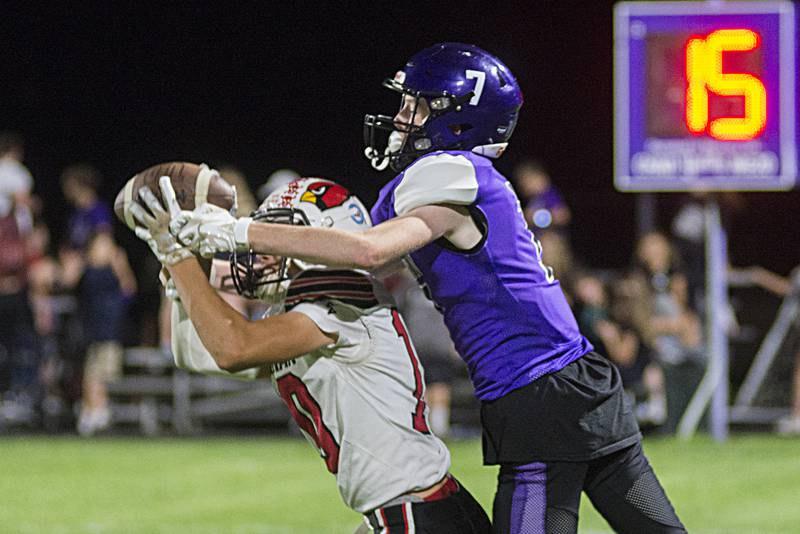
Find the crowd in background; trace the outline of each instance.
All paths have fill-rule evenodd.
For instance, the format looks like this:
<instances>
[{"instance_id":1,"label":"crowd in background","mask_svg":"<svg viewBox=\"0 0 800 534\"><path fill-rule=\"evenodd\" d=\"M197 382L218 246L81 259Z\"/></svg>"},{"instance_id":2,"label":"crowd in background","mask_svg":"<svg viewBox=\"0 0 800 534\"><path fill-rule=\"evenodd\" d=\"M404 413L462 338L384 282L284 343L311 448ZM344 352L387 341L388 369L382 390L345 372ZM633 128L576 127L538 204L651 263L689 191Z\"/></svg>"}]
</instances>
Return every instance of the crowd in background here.
<instances>
[{"instance_id":1,"label":"crowd in background","mask_svg":"<svg viewBox=\"0 0 800 534\"><path fill-rule=\"evenodd\" d=\"M0 425L16 422L53 431L63 429L53 422L66 420L85 437L107 429L114 420L106 384L120 377L123 370L123 344L132 306L137 305L143 317L134 341L169 347L169 317L155 282L158 267L152 258L138 258L133 269L125 250L115 242L111 206L97 195L102 178L96 168L85 164L70 165L61 173L61 189L72 210L60 243L50 243L50 231L42 219L42 200L33 195L34 179L24 165L24 144L20 135L0 132ZM668 232L652 231L639 237L627 270L592 270L573 254L570 244L571 211L542 164L527 160L516 167L512 178L528 225L543 247L543 263L553 269L574 309L580 328L599 352L616 362L641 424L665 433L673 433L708 364L703 327L703 195L694 195L680 209ZM419 354L425 366L431 427L438 435L449 436L453 385L466 374L445 330L441 317L410 277L400 275L385 281L406 317ZM244 176L234 168L221 168L221 175L237 187L240 215L249 214L270 191L300 176L289 169L277 171L253 195ZM753 282L781 295L791 291L787 281L760 268L745 271ZM800 374L798 370L793 415L781 429L800 434ZM243 298L228 293L223 297L244 315L255 316L259 310Z\"/></svg>"},{"instance_id":2,"label":"crowd in background","mask_svg":"<svg viewBox=\"0 0 800 534\"><path fill-rule=\"evenodd\" d=\"M580 328L598 351L613 360L619 369L624 386L634 401L638 421L645 427L654 427L664 433L674 433L685 410L705 373L708 362L704 324L705 245L704 204L711 193L699 192L690 194L671 221L668 232L653 229L638 237L629 266L622 270L588 270L571 251L569 236L570 210L542 164L529 160L517 166L513 178L529 226L542 244L544 264L552 266L576 315ZM737 277L739 284L758 286L783 297L793 292L791 281L759 267L731 269L728 275ZM790 414L778 422L777 431L788 434L800 434L800 348L796 348ZM734 194L722 194L724 204L740 210L742 200ZM729 334L735 334L738 327L733 309L729 311L727 326Z\"/></svg>"},{"instance_id":3,"label":"crowd in background","mask_svg":"<svg viewBox=\"0 0 800 534\"><path fill-rule=\"evenodd\" d=\"M77 429L86 435L108 427L111 421L106 383L119 377L122 369L121 330L126 319L128 306L137 293L137 282L125 252L114 240L111 209L96 193L101 177L95 168L82 164L68 166L61 175L61 188L72 210L65 232L66 239L55 248L51 246L49 229L41 220L43 202L32 194L33 178L23 164L24 148L22 139L13 134L1 134L0 142L0 178L2 203L0 241L3 261L0 270L2 333L0 340L0 387L5 418L35 421L37 411L60 412L75 400L80 399Z\"/></svg>"}]
</instances>

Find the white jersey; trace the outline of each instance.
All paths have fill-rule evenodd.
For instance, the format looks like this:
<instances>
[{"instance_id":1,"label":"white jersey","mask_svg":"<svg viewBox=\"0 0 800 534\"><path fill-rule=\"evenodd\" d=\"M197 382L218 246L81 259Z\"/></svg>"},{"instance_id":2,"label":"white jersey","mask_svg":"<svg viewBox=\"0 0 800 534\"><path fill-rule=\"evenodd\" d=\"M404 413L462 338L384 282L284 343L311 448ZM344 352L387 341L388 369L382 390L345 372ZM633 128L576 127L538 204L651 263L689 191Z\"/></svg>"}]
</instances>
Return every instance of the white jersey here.
<instances>
[{"instance_id":1,"label":"white jersey","mask_svg":"<svg viewBox=\"0 0 800 534\"><path fill-rule=\"evenodd\" d=\"M342 301L357 302L355 292L346 292L348 299L303 301L303 296L313 294L311 286L305 285L301 291L291 291L287 303L295 302L291 311L306 314L323 332L336 334L337 342L306 355L271 366L271 380L307 439L320 454L331 472L335 475L341 496L349 507L363 514L401 495L431 487L446 475L450 466L449 452L445 444L430 432L424 395L423 371L400 315L394 308L376 305L366 309ZM175 331L184 341L173 347L177 365L212 374L223 374L198 341L189 321L184 320ZM241 378L254 378L258 373L254 370L235 375Z\"/></svg>"},{"instance_id":2,"label":"white jersey","mask_svg":"<svg viewBox=\"0 0 800 534\"><path fill-rule=\"evenodd\" d=\"M381 308L363 315L333 303L302 303L291 310L308 315L322 331L339 335L337 343L296 359L273 366L272 381L310 443L319 450L330 471L336 474L339 490L347 505L360 512L369 511L403 494L432 486L446 475L450 465L449 453L445 445L430 432L424 400L423 372L399 314L395 309Z\"/></svg>"}]
</instances>

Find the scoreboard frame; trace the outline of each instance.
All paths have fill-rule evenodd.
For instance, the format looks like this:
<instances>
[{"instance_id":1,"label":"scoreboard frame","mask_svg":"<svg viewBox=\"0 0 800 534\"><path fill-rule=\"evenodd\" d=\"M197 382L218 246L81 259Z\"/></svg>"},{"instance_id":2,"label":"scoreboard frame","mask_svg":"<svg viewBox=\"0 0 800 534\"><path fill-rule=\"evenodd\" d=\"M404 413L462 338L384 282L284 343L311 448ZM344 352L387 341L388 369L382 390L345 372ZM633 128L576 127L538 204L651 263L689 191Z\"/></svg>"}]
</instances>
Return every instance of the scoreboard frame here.
<instances>
[{"instance_id":1,"label":"scoreboard frame","mask_svg":"<svg viewBox=\"0 0 800 534\"><path fill-rule=\"evenodd\" d=\"M792 189L797 182L796 77L794 6L789 0L746 1L711 1L620 2L614 6L614 182L618 190L625 192L758 190L763 191ZM767 157L777 158L779 171L772 173L734 174L729 171L699 170L675 172L668 166L652 174L636 173L632 169L637 148L653 142L676 147L680 150L711 150L720 161L730 158L730 154L740 154L739 148L761 147L762 140L750 141L720 141L707 136L688 133L683 137L648 138L642 125L647 113L645 93L649 89L632 86L631 80L646 80L648 64L633 63L632 56L646 60L648 56L641 54L648 21L656 27L679 26L681 22L702 20L706 27L713 26L715 19L734 20L765 16L777 17L778 25L777 35L769 35L777 44L776 72L769 71L770 78L778 80L769 87L770 91L779 90L778 99L770 94L778 109L770 108L768 112L768 131L764 138L769 138L775 150L765 151ZM683 156L677 153L669 155L679 159ZM638 46L638 56L630 50Z\"/></svg>"}]
</instances>

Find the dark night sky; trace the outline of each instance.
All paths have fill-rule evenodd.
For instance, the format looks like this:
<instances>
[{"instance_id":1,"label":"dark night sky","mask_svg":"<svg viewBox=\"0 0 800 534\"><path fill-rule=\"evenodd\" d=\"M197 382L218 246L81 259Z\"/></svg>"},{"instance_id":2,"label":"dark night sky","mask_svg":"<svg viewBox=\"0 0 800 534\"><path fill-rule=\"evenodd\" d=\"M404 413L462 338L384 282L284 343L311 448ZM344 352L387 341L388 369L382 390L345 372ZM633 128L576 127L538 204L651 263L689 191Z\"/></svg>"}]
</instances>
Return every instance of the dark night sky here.
<instances>
[{"instance_id":1,"label":"dark night sky","mask_svg":"<svg viewBox=\"0 0 800 534\"><path fill-rule=\"evenodd\" d=\"M612 3L603 1L459 2L392 3L261 2L173 2L147 8L140 1L120 8L117 2L81 2L78 7L43 7L34 2L3 3L0 66L2 76L0 128L22 131L27 141L27 162L37 181L36 190L45 200L51 222L60 222L66 213L58 186L59 171L68 163L87 160L101 168L107 179L102 192L110 201L129 175L156 162L180 159L241 166L254 186L276 168L290 166L305 174L337 178L370 203L388 176L372 172L362 154L362 119L365 112L394 112L398 98L379 86L383 78L394 73L413 52L439 41L462 41L477 44L502 58L519 79L526 101L511 147L496 166L508 174L516 161L532 155L545 161L574 212L573 240L578 256L594 267L621 267L629 261L634 235L634 196L615 192L612 185ZM747 209L731 220L731 256L736 263L760 262L785 273L800 257L797 217L800 193L745 194ZM666 221L679 201L676 195L660 195L660 218Z\"/></svg>"}]
</instances>

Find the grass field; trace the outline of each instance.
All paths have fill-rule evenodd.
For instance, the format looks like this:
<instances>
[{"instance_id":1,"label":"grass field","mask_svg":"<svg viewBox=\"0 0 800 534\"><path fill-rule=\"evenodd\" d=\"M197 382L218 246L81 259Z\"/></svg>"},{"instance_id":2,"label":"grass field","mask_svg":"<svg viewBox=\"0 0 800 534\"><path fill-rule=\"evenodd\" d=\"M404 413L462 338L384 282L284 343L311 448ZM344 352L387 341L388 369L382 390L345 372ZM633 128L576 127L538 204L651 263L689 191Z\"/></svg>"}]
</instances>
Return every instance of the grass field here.
<instances>
[{"instance_id":1,"label":"grass field","mask_svg":"<svg viewBox=\"0 0 800 534\"><path fill-rule=\"evenodd\" d=\"M334 480L304 440L285 438L143 440L107 438L93 441L65 438L7 438L0 441L0 533L312 533L351 534L361 518L341 503ZM649 440L644 447L690 532L702 534L800 533L800 441L764 436L739 436L722 446L703 438L687 444L672 440ZM481 467L478 441L452 443L453 471L485 506L490 508L496 469ZM610 532L603 520L584 501L580 533Z\"/></svg>"}]
</instances>

